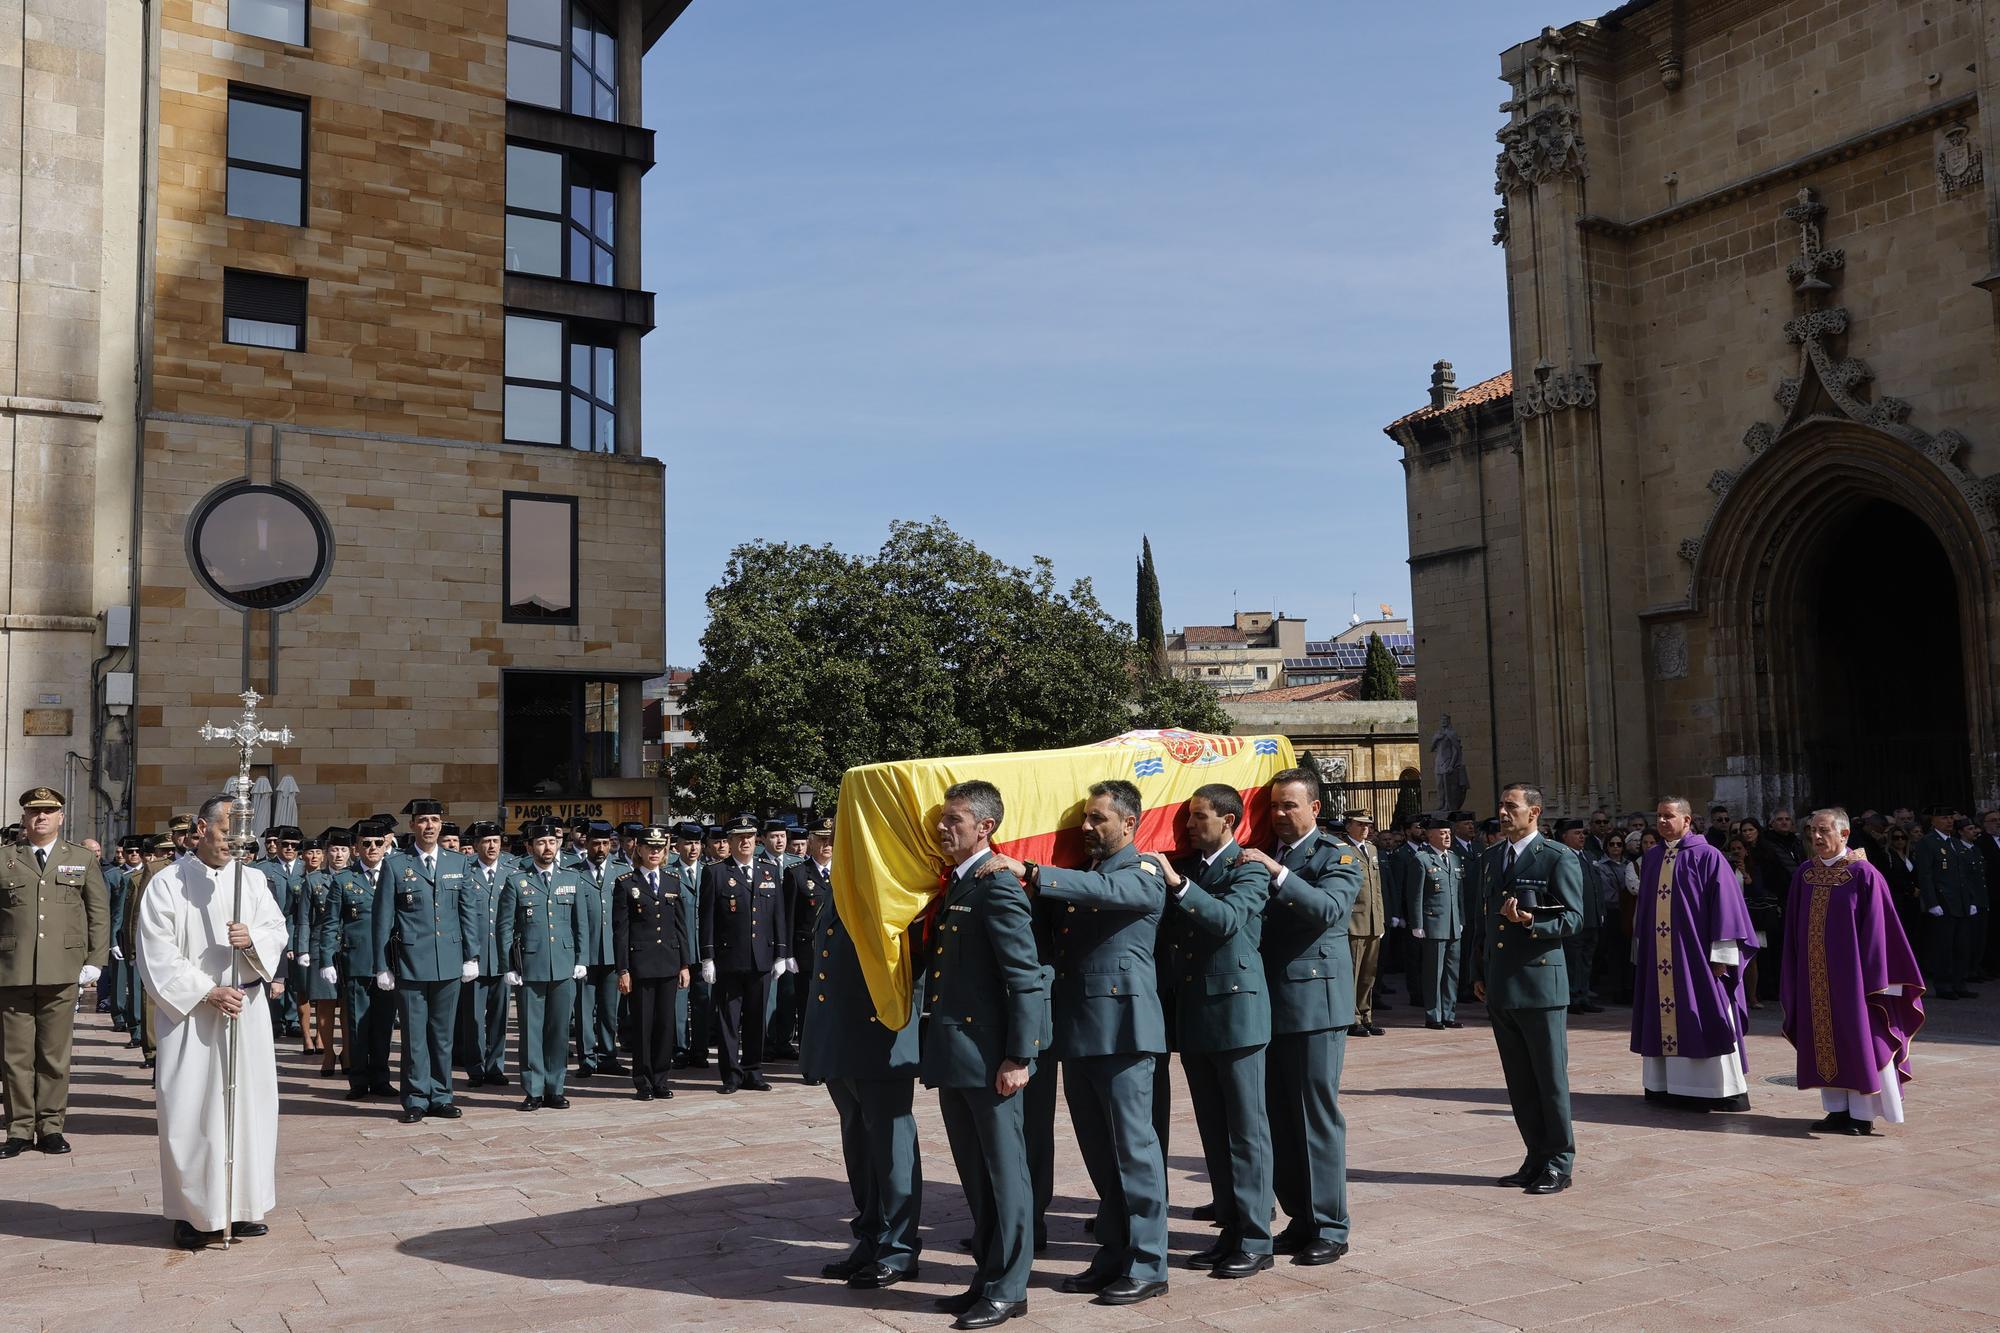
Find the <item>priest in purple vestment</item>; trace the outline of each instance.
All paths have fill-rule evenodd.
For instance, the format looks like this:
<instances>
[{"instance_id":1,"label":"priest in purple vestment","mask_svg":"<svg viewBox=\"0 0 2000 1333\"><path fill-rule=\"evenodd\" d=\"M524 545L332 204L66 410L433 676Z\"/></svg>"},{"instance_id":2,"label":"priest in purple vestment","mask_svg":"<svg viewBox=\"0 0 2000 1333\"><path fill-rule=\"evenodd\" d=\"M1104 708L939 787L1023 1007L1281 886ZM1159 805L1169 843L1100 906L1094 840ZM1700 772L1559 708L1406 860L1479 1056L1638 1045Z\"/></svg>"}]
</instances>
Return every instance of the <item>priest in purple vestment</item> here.
<instances>
[{"instance_id":1,"label":"priest in purple vestment","mask_svg":"<svg viewBox=\"0 0 2000 1333\"><path fill-rule=\"evenodd\" d=\"M1645 1099L1685 1109L1739 1111L1749 1108L1743 1037L1748 1023L1744 973L1754 953L1756 937L1739 882L1724 853L1691 831L1691 807L1683 797L1667 797L1656 805L1656 824L1661 842L1642 859L1633 931L1637 947L1631 1049L1641 1056Z\"/></svg>"},{"instance_id":2,"label":"priest in purple vestment","mask_svg":"<svg viewBox=\"0 0 2000 1333\"><path fill-rule=\"evenodd\" d=\"M1844 809L1815 810L1807 828L1812 857L1798 868L1791 881L1781 979L1782 1031L1797 1051L1798 1087L1820 1089L1825 1117L1811 1126L1811 1131L1856 1136L1871 1134L1873 1119L1903 1123L1901 1084L1909 1080L1910 1044L1924 1020L1922 978L1884 877L1858 853L1849 853L1850 822Z\"/></svg>"}]
</instances>

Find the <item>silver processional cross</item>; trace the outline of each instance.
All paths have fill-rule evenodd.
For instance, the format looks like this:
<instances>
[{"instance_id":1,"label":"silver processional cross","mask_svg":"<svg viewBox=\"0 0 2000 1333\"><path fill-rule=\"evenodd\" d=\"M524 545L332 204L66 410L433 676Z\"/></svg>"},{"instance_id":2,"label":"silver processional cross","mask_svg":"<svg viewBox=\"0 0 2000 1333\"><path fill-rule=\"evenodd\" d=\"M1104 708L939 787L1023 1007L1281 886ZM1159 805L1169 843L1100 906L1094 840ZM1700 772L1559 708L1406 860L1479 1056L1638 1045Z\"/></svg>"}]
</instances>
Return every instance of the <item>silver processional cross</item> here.
<instances>
[{"instance_id":1,"label":"silver processional cross","mask_svg":"<svg viewBox=\"0 0 2000 1333\"><path fill-rule=\"evenodd\" d=\"M228 741L238 747L239 766L235 784L235 797L242 828L248 837L252 821L250 817L251 787L250 770L254 753L260 744L287 745L294 739L289 727L272 730L260 726L256 709L262 697L252 689L240 694L244 707L234 727L220 727L204 722L199 733L205 741Z\"/></svg>"}]
</instances>

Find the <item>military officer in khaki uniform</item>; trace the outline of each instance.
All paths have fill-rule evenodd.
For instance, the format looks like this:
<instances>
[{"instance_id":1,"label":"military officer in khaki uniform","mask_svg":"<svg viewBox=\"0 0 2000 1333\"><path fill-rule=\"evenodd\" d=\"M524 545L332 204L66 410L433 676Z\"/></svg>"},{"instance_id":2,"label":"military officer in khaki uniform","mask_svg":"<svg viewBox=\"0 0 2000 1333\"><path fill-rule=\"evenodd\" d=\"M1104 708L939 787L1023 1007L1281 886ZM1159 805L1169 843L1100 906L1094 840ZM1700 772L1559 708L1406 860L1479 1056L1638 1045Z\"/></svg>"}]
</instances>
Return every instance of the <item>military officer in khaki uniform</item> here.
<instances>
[{"instance_id":1,"label":"military officer in khaki uniform","mask_svg":"<svg viewBox=\"0 0 2000 1333\"><path fill-rule=\"evenodd\" d=\"M111 932L107 889L96 858L86 848L61 838L64 798L51 788L38 786L22 795L23 831L20 841L0 853L0 1052L3 1056L8 1123L0 1157L13 1158L32 1145L49 1154L69 1153L70 1147L62 1132L66 1115L73 1023L79 987L95 982L108 958Z\"/></svg>"},{"instance_id":2,"label":"military officer in khaki uniform","mask_svg":"<svg viewBox=\"0 0 2000 1333\"><path fill-rule=\"evenodd\" d=\"M1371 813L1362 807L1347 812L1338 829L1330 834L1343 848L1353 850L1362 868L1362 885L1349 916L1348 935L1355 980L1355 1019L1348 1029L1349 1037L1382 1036L1384 1030L1373 1022L1374 989L1387 922L1384 907L1381 869L1373 839L1374 821Z\"/></svg>"}]
</instances>

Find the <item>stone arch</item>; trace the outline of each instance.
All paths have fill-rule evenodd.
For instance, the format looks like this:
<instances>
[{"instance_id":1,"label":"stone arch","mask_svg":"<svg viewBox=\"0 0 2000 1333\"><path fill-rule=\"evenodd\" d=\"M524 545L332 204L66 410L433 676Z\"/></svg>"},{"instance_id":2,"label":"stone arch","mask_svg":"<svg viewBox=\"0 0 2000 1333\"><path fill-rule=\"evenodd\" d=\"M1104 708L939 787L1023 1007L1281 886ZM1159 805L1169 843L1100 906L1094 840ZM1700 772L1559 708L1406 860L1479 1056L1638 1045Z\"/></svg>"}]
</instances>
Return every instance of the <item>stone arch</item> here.
<instances>
[{"instance_id":1,"label":"stone arch","mask_svg":"<svg viewBox=\"0 0 2000 1333\"><path fill-rule=\"evenodd\" d=\"M1996 618L1991 605L1999 562L1991 513L1949 456L1917 446L1893 429L1822 417L1803 421L1758 450L1740 474L1729 478L1694 556L1691 607L1709 621L1719 751L1712 766L1752 812L1842 795L1814 792L1805 738L1812 734L1804 685L1812 642L1802 609L1815 590L1808 586L1837 524L1882 501L1910 513L1936 538L1954 577L1967 737L1968 798L1990 802L2000 795L2000 737L1996 737ZM1856 651L1869 650L1867 617L1857 612Z\"/></svg>"}]
</instances>

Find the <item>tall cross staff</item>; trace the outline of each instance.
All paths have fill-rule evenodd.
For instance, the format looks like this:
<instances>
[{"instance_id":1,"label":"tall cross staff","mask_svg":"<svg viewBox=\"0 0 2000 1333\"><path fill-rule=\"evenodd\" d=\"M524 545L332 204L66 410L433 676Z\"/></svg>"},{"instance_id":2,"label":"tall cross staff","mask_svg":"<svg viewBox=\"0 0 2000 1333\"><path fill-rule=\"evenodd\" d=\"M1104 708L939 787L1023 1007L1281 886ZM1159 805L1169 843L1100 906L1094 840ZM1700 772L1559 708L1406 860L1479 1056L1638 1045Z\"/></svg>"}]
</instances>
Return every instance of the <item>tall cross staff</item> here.
<instances>
[{"instance_id":1,"label":"tall cross staff","mask_svg":"<svg viewBox=\"0 0 2000 1333\"><path fill-rule=\"evenodd\" d=\"M235 782L235 804L241 831L235 842L234 904L231 921L243 920L242 847L255 841L250 819L251 785L250 770L255 749L262 744L286 745L294 739L288 727L272 730L259 726L256 708L262 697L252 689L239 695L245 706L234 727L219 727L204 722L199 733L205 741L227 741L238 746L239 766ZM241 1025L232 1017L225 1052L225 1225L222 1245L226 1249L233 1243L236 1131L237 1073ZM239 985L237 950L231 949L230 982L232 989Z\"/></svg>"}]
</instances>

